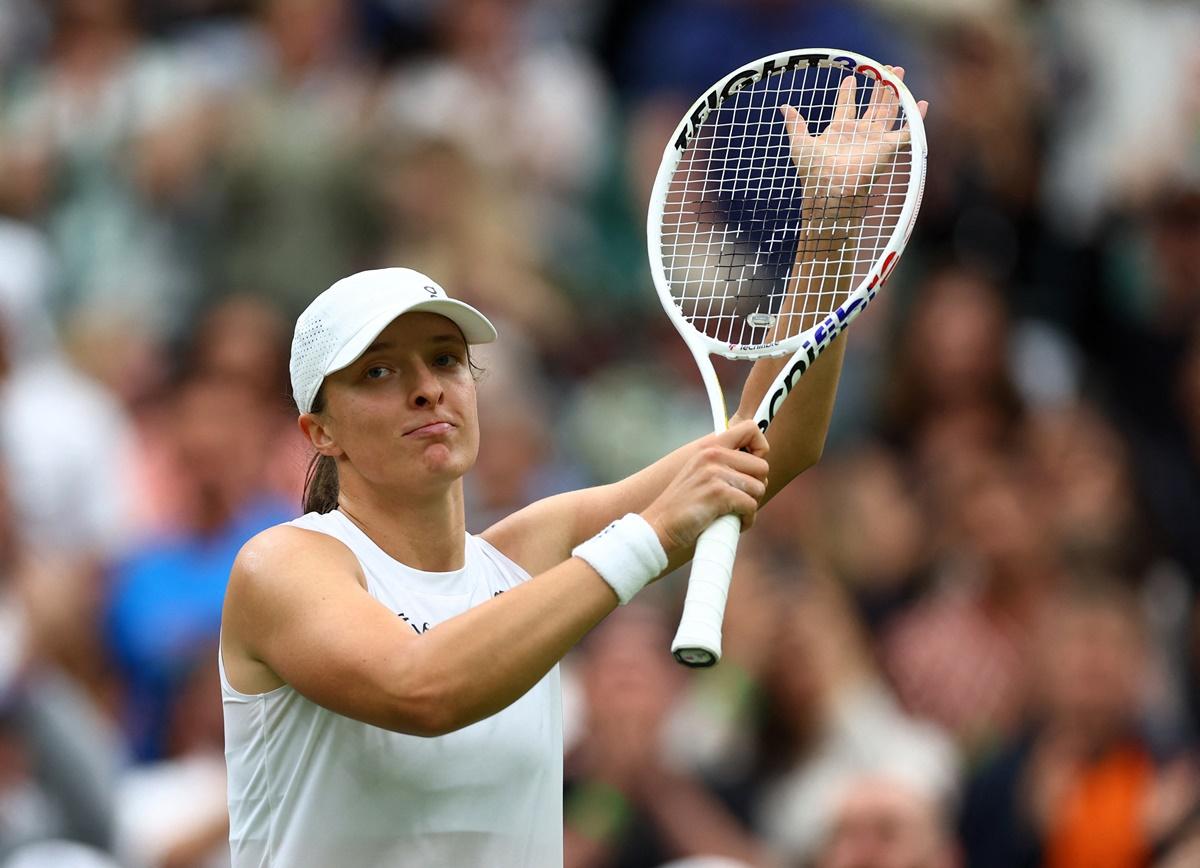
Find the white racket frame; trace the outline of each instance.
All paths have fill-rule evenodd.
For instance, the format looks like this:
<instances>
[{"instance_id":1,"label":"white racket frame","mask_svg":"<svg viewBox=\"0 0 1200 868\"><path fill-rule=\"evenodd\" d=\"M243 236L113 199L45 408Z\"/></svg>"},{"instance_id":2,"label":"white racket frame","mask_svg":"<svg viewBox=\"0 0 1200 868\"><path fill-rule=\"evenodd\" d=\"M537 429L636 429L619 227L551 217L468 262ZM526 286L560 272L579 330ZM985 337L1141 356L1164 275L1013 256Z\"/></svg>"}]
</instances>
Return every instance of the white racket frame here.
<instances>
[{"instance_id":1,"label":"white racket frame","mask_svg":"<svg viewBox=\"0 0 1200 868\"><path fill-rule=\"evenodd\" d=\"M793 355L767 390L754 415L759 428L765 432L782 403L804 373L835 338L866 308L893 271L910 237L924 189L927 151L925 132L916 101L902 81L873 59L844 50L813 48L788 51L766 56L747 64L720 79L691 106L669 139L652 189L647 218L647 245L652 277L664 310L689 348L700 371L712 411L715 432L729 427L724 395L711 359L712 354L746 360ZM812 328L768 346L722 342L702 333L685 318L671 294L662 259L661 223L669 187L688 141L702 125L707 115L750 83L803 66L844 69L869 75L896 88L908 128L912 162L903 207L887 244L842 304ZM680 626L671 647L678 662L693 667L713 666L721 657L721 630L740 530L740 519L734 514L719 518L698 538Z\"/></svg>"}]
</instances>

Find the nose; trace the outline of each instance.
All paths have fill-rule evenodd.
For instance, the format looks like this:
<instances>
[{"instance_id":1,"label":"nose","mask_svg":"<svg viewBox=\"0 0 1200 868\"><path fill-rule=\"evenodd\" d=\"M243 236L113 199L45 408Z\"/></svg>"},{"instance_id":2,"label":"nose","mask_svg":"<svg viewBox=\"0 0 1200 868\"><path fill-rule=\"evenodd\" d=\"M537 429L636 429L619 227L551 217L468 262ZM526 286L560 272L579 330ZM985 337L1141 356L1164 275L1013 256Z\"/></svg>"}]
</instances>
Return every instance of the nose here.
<instances>
[{"instance_id":1,"label":"nose","mask_svg":"<svg viewBox=\"0 0 1200 868\"><path fill-rule=\"evenodd\" d=\"M444 390L440 381L433 370L427 364L421 364L416 367L415 381L410 394L410 405L417 409L424 409L432 406L436 407L444 401Z\"/></svg>"}]
</instances>

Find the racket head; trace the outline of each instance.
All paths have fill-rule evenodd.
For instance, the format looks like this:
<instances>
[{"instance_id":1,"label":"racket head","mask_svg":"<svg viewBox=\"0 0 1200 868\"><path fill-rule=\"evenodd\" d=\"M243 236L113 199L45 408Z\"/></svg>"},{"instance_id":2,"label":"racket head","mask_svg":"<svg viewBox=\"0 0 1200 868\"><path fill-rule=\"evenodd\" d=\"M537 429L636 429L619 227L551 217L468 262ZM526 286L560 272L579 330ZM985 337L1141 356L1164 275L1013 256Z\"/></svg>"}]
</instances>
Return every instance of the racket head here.
<instances>
[{"instance_id":1,"label":"racket head","mask_svg":"<svg viewBox=\"0 0 1200 868\"><path fill-rule=\"evenodd\" d=\"M818 353L874 296L898 260L915 222L925 179L926 140L917 103L900 78L870 58L840 49L800 49L760 58L721 78L690 107L667 143L653 187L647 219L647 242L652 274L661 304L691 348L732 358L752 359L795 353L803 347ZM834 120L839 88L847 77L854 77L855 117L875 110L879 119L893 106L886 133L906 132L890 160L858 191L869 198L853 240L831 260L802 279L792 279L801 245L819 244L805 228L815 197L797 168L780 104L787 104L803 113L811 137L825 132ZM881 122L863 135L885 135Z\"/></svg>"}]
</instances>

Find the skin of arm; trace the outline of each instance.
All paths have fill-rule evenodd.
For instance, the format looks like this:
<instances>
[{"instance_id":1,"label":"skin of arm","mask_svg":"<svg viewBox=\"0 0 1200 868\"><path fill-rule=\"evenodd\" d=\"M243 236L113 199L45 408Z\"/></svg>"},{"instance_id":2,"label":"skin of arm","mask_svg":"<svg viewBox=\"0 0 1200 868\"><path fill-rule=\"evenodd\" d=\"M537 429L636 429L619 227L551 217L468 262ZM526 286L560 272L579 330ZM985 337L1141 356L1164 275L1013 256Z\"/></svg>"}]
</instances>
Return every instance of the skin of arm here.
<instances>
[{"instance_id":1,"label":"skin of arm","mask_svg":"<svg viewBox=\"0 0 1200 868\"><path fill-rule=\"evenodd\" d=\"M616 606L617 600L609 586L582 560L572 559L418 636L395 614L368 594L357 558L342 543L329 536L286 525L266 530L248 542L237 557L228 586L222 629L222 651L226 661L250 659L312 701L345 716L394 731L423 736L443 735L498 712L527 691L592 627Z\"/></svg>"},{"instance_id":2,"label":"skin of arm","mask_svg":"<svg viewBox=\"0 0 1200 868\"><path fill-rule=\"evenodd\" d=\"M686 463L715 442L715 435L705 435L677 449L655 463L617 483L553 496L526 507L486 530L482 537L531 572L539 572L565 559L572 548L597 533L621 515L644 510ZM839 336L803 376L777 414L766 436L770 444L768 486L760 506L820 458L831 417L844 353L845 340ZM785 363L786 359L762 359L753 366L731 425L751 418L767 388ZM672 570L692 557L690 548L671 558Z\"/></svg>"},{"instance_id":3,"label":"skin of arm","mask_svg":"<svg viewBox=\"0 0 1200 868\"><path fill-rule=\"evenodd\" d=\"M561 562L516 587L417 636L394 613L369 595L359 561L343 543L327 535L282 524L257 535L240 550L230 576L222 621L221 650L231 685L244 692L262 693L287 683L310 700L342 715L390 730L424 736L442 735L499 712L532 688L590 629L618 605L615 592L588 563L575 557ZM723 433L681 467L642 512L670 557L677 558L717 516L736 512L750 523L766 486L765 439L751 423Z\"/></svg>"},{"instance_id":4,"label":"skin of arm","mask_svg":"<svg viewBox=\"0 0 1200 868\"><path fill-rule=\"evenodd\" d=\"M840 86L833 120L820 135L811 135L805 119L791 106L780 107L791 139L793 161L817 194L808 196L806 215L791 281L806 281L818 273L826 280L832 276L837 293L847 293L853 276L852 263L842 255L858 212L868 207L863 174L879 168L908 133L890 130L898 103L882 88L874 88L871 105L859 117L856 107L854 76L848 76ZM534 572L565 558L571 549L626 512L642 510L679 468L708 444L710 435L691 442L621 482L549 498L523 509L485 531L484 538ZM845 350L844 335L834 340L796 385L768 428L771 451L768 485L760 506L820 458L830 423ZM752 368L730 425L752 418L768 388L788 358L759 359ZM864 125L877 127L873 154L843 147L847 138L856 137ZM787 303L805 305L804 295L789 294ZM690 558L690 551L671 561L675 567ZM903 68L886 67L903 80ZM923 118L928 105L923 100L917 106ZM781 316L780 328L793 319ZM803 312L785 308L784 313Z\"/></svg>"}]
</instances>

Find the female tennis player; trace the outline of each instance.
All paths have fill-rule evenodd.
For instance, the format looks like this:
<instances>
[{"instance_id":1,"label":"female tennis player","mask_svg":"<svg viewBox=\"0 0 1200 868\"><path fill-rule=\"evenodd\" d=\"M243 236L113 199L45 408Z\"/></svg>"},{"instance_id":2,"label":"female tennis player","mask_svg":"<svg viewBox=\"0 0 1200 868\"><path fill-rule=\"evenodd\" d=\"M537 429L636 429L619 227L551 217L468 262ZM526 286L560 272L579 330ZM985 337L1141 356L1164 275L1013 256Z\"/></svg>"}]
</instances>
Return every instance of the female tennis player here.
<instances>
[{"instance_id":1,"label":"female tennis player","mask_svg":"<svg viewBox=\"0 0 1200 868\"><path fill-rule=\"evenodd\" d=\"M758 506L819 457L831 413L844 343L828 350L795 389L771 428L772 451L753 421L737 421L750 415L783 361L757 362L730 430L700 438L619 483L551 497L525 508L476 536L465 533L463 477L475 460L480 438L469 347L497 337L486 318L423 275L406 269L384 269L349 276L321 294L298 319L289 367L301 425L326 468L336 468L336 485L309 485L306 516L253 537L238 554L227 592L219 652L225 719L233 866L248 866L388 866L525 868L562 865L562 733L557 662L589 629L654 578L685 562L699 533L720 515L735 513L749 526Z\"/></svg>"}]
</instances>

